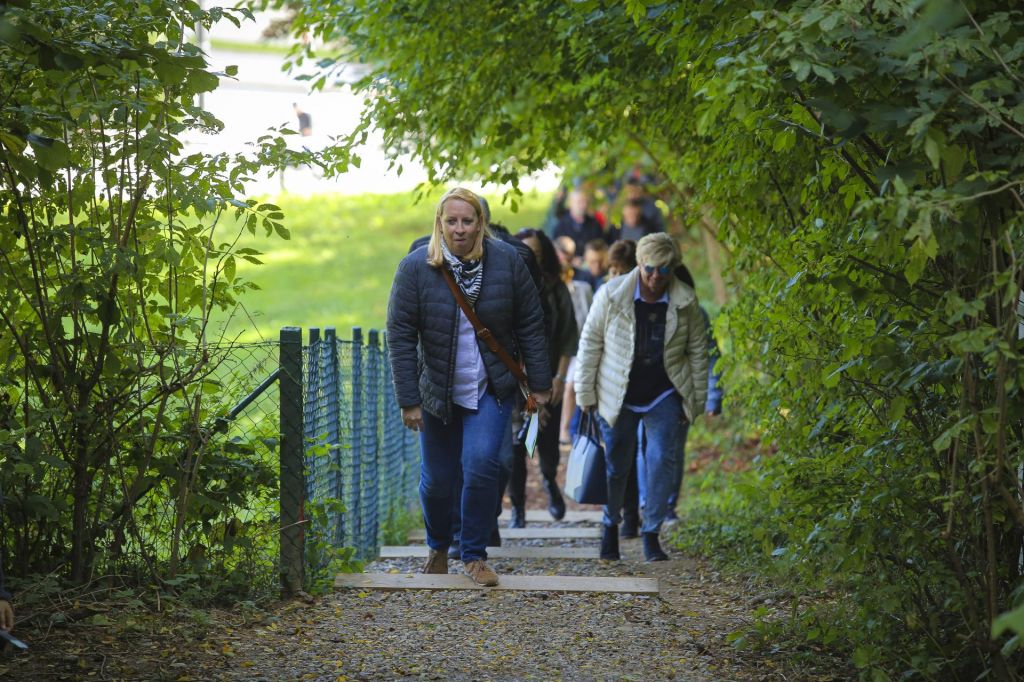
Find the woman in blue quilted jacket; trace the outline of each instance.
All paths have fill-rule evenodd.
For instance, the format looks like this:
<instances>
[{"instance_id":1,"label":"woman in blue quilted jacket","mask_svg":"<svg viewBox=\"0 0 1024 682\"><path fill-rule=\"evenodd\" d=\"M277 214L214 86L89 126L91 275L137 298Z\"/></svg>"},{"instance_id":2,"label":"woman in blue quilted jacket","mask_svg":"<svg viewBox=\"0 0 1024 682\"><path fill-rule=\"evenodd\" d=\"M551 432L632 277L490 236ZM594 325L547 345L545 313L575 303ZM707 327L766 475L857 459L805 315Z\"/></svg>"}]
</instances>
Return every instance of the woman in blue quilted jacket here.
<instances>
[{"instance_id":1,"label":"woman in blue quilted jacket","mask_svg":"<svg viewBox=\"0 0 1024 682\"><path fill-rule=\"evenodd\" d=\"M447 552L453 540L452 524L454 496L461 496L461 556L467 574L480 585L496 586L499 577L487 564L486 545L494 526L499 491L500 455L511 433L509 426L519 383L506 364L478 335L446 280L448 272L461 296L504 351L525 365L529 387L539 406L549 401L552 383L541 304L526 264L511 245L486 237L484 213L478 196L460 187L447 192L438 203L430 243L411 252L399 263L389 300L387 326L390 358L396 395L405 426L420 433L422 463L419 487L429 551L424 573L448 573ZM460 468L464 484L458 491Z\"/></svg>"}]
</instances>

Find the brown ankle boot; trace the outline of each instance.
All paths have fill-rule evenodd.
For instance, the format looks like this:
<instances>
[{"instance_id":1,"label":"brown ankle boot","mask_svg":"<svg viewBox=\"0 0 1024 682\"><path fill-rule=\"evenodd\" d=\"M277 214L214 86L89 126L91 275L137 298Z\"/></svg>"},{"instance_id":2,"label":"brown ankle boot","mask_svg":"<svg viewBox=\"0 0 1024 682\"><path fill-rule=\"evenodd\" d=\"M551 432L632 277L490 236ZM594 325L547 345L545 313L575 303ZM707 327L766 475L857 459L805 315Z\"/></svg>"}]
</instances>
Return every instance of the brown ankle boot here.
<instances>
[{"instance_id":1,"label":"brown ankle boot","mask_svg":"<svg viewBox=\"0 0 1024 682\"><path fill-rule=\"evenodd\" d=\"M483 586L496 586L498 583L498 575L488 566L484 560L471 561L465 564L465 571L472 579L476 583Z\"/></svg>"},{"instance_id":2,"label":"brown ankle boot","mask_svg":"<svg viewBox=\"0 0 1024 682\"><path fill-rule=\"evenodd\" d=\"M448 561L447 550L438 550L430 549L427 560L422 571L425 574L448 574Z\"/></svg>"}]
</instances>

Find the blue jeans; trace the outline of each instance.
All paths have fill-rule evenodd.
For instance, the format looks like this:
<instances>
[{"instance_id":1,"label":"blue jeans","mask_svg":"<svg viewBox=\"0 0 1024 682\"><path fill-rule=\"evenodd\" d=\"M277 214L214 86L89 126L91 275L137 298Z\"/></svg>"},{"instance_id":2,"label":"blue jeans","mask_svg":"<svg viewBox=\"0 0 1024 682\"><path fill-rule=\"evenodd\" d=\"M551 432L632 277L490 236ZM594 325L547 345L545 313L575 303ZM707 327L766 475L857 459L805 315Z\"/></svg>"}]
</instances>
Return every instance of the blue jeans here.
<instances>
[{"instance_id":1,"label":"blue jeans","mask_svg":"<svg viewBox=\"0 0 1024 682\"><path fill-rule=\"evenodd\" d=\"M620 411L614 428L599 416L599 421L605 446L606 465L608 481L608 504L604 507L604 526L617 526L621 519L621 513L629 471L636 457L638 424L643 423L647 439L643 488L646 493L642 529L642 533L658 533L668 510L668 502L676 476L678 445L685 422L681 398L676 392L668 396L646 413L637 413L625 408Z\"/></svg>"},{"instance_id":2,"label":"blue jeans","mask_svg":"<svg viewBox=\"0 0 1024 682\"><path fill-rule=\"evenodd\" d=\"M453 506L461 493L461 521L460 544L462 560L466 562L487 558L486 546L496 522L494 514L499 501L499 479L506 439L511 439L510 418L514 400L500 405L491 393L484 392L475 411L453 405L452 417L448 425L424 410L421 436L421 477L419 489L423 511L428 547L437 550L446 550L453 540ZM460 493L460 472L462 480Z\"/></svg>"},{"instance_id":3,"label":"blue jeans","mask_svg":"<svg viewBox=\"0 0 1024 682\"><path fill-rule=\"evenodd\" d=\"M513 446L510 422L509 429L509 437L503 442L500 455L502 465L500 470L498 487L499 491L495 515L495 524L497 528L498 518L502 511L502 499L510 477L512 468L514 447ZM453 532L453 541L461 543L461 494L452 496ZM461 466L457 484L458 490L462 490L462 476Z\"/></svg>"},{"instance_id":4,"label":"blue jeans","mask_svg":"<svg viewBox=\"0 0 1024 682\"><path fill-rule=\"evenodd\" d=\"M668 510L673 509L677 504L685 467L685 451L688 434L689 422L683 422L676 453L677 457L677 468L672 490L668 500ZM644 507L646 487L646 472L645 449L646 439L640 434L637 441L642 444L638 447L637 462L638 473L637 477L639 492L639 506Z\"/></svg>"}]
</instances>

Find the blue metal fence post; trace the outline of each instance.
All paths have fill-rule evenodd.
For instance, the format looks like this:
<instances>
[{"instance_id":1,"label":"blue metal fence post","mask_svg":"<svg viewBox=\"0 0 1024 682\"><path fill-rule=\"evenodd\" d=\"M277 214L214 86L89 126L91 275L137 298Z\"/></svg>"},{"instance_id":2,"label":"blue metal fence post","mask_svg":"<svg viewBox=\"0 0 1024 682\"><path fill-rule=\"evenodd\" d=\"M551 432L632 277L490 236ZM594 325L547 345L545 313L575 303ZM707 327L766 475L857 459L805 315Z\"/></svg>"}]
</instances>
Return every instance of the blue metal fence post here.
<instances>
[{"instance_id":1,"label":"blue metal fence post","mask_svg":"<svg viewBox=\"0 0 1024 682\"><path fill-rule=\"evenodd\" d=\"M379 332L372 328L369 332L366 386L367 425L366 423L367 448L364 454L367 466L364 472L363 482L373 499L363 501L369 512L369 521L366 533L367 558L374 558L378 550L379 542L381 507L381 480L379 462L381 452L379 426L379 403L381 378Z\"/></svg>"},{"instance_id":2,"label":"blue metal fence post","mask_svg":"<svg viewBox=\"0 0 1024 682\"><path fill-rule=\"evenodd\" d=\"M362 331L360 327L352 327L352 356L351 405L352 417L351 436L352 469L349 484L351 507L348 511L351 523L349 530L359 556L363 556L363 510L361 501L362 491L361 473L364 455L362 446L363 418L363 401L364 397L362 363Z\"/></svg>"},{"instance_id":3,"label":"blue metal fence post","mask_svg":"<svg viewBox=\"0 0 1024 682\"><path fill-rule=\"evenodd\" d=\"M325 376L324 389L327 412L327 442L330 448L329 459L331 463L329 490L328 496L339 500L343 499L343 484L340 433L340 415L339 411L341 387L336 330L333 326L324 329L324 353L321 357ZM335 547L341 547L343 543L344 527L343 523L344 513L331 514L332 526L330 536Z\"/></svg>"},{"instance_id":4,"label":"blue metal fence post","mask_svg":"<svg viewBox=\"0 0 1024 682\"><path fill-rule=\"evenodd\" d=\"M317 432L317 394L319 385L320 369L317 352L319 345L319 328L311 327L309 331L307 359L305 373L305 397L303 405L304 421L304 438L306 443L316 442ZM306 468L309 474L306 480L306 499L311 501L315 498L317 478L315 474L315 464L308 455L304 460Z\"/></svg>"},{"instance_id":5,"label":"blue metal fence post","mask_svg":"<svg viewBox=\"0 0 1024 682\"><path fill-rule=\"evenodd\" d=\"M280 332L279 361L280 372L279 387L280 411L280 539L281 583L285 595L293 595L303 588L305 568L304 549L305 542L304 525L305 484L304 477L304 428L302 374L302 330L297 327L283 327Z\"/></svg>"}]
</instances>

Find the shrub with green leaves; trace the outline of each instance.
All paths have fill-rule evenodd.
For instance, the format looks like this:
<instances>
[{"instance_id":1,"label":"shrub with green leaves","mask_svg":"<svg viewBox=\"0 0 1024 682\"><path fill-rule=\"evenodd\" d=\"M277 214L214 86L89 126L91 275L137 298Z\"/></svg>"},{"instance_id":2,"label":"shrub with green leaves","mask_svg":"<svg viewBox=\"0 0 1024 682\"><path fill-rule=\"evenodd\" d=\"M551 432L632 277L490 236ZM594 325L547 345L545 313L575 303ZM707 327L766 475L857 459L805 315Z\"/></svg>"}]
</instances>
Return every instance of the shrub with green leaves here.
<instances>
[{"instance_id":1,"label":"shrub with green leaves","mask_svg":"<svg viewBox=\"0 0 1024 682\"><path fill-rule=\"evenodd\" d=\"M285 143L270 135L248 155L185 153L185 134L216 134L223 125L197 104L198 95L216 88L222 75L209 70L205 55L188 40L195 30L225 19L238 25L248 10L203 9L197 2L158 2L12 2L0 7L0 283L0 477L5 499L7 554L12 574L59 571L77 584L108 573L172 582L181 571L223 574L252 566L262 537L277 538L246 515L248 509L268 509L276 484L276 461L254 434L244 443L219 438L213 419L238 397L225 382L223 362L231 351L208 324L212 310L230 308L251 285L235 277L238 259L255 260L255 251L236 248L239 230L284 232L278 207L243 198L243 180L263 167L280 165ZM234 589L249 590L251 579L234 579ZM220 220L226 211L240 220Z\"/></svg>"}]
</instances>

